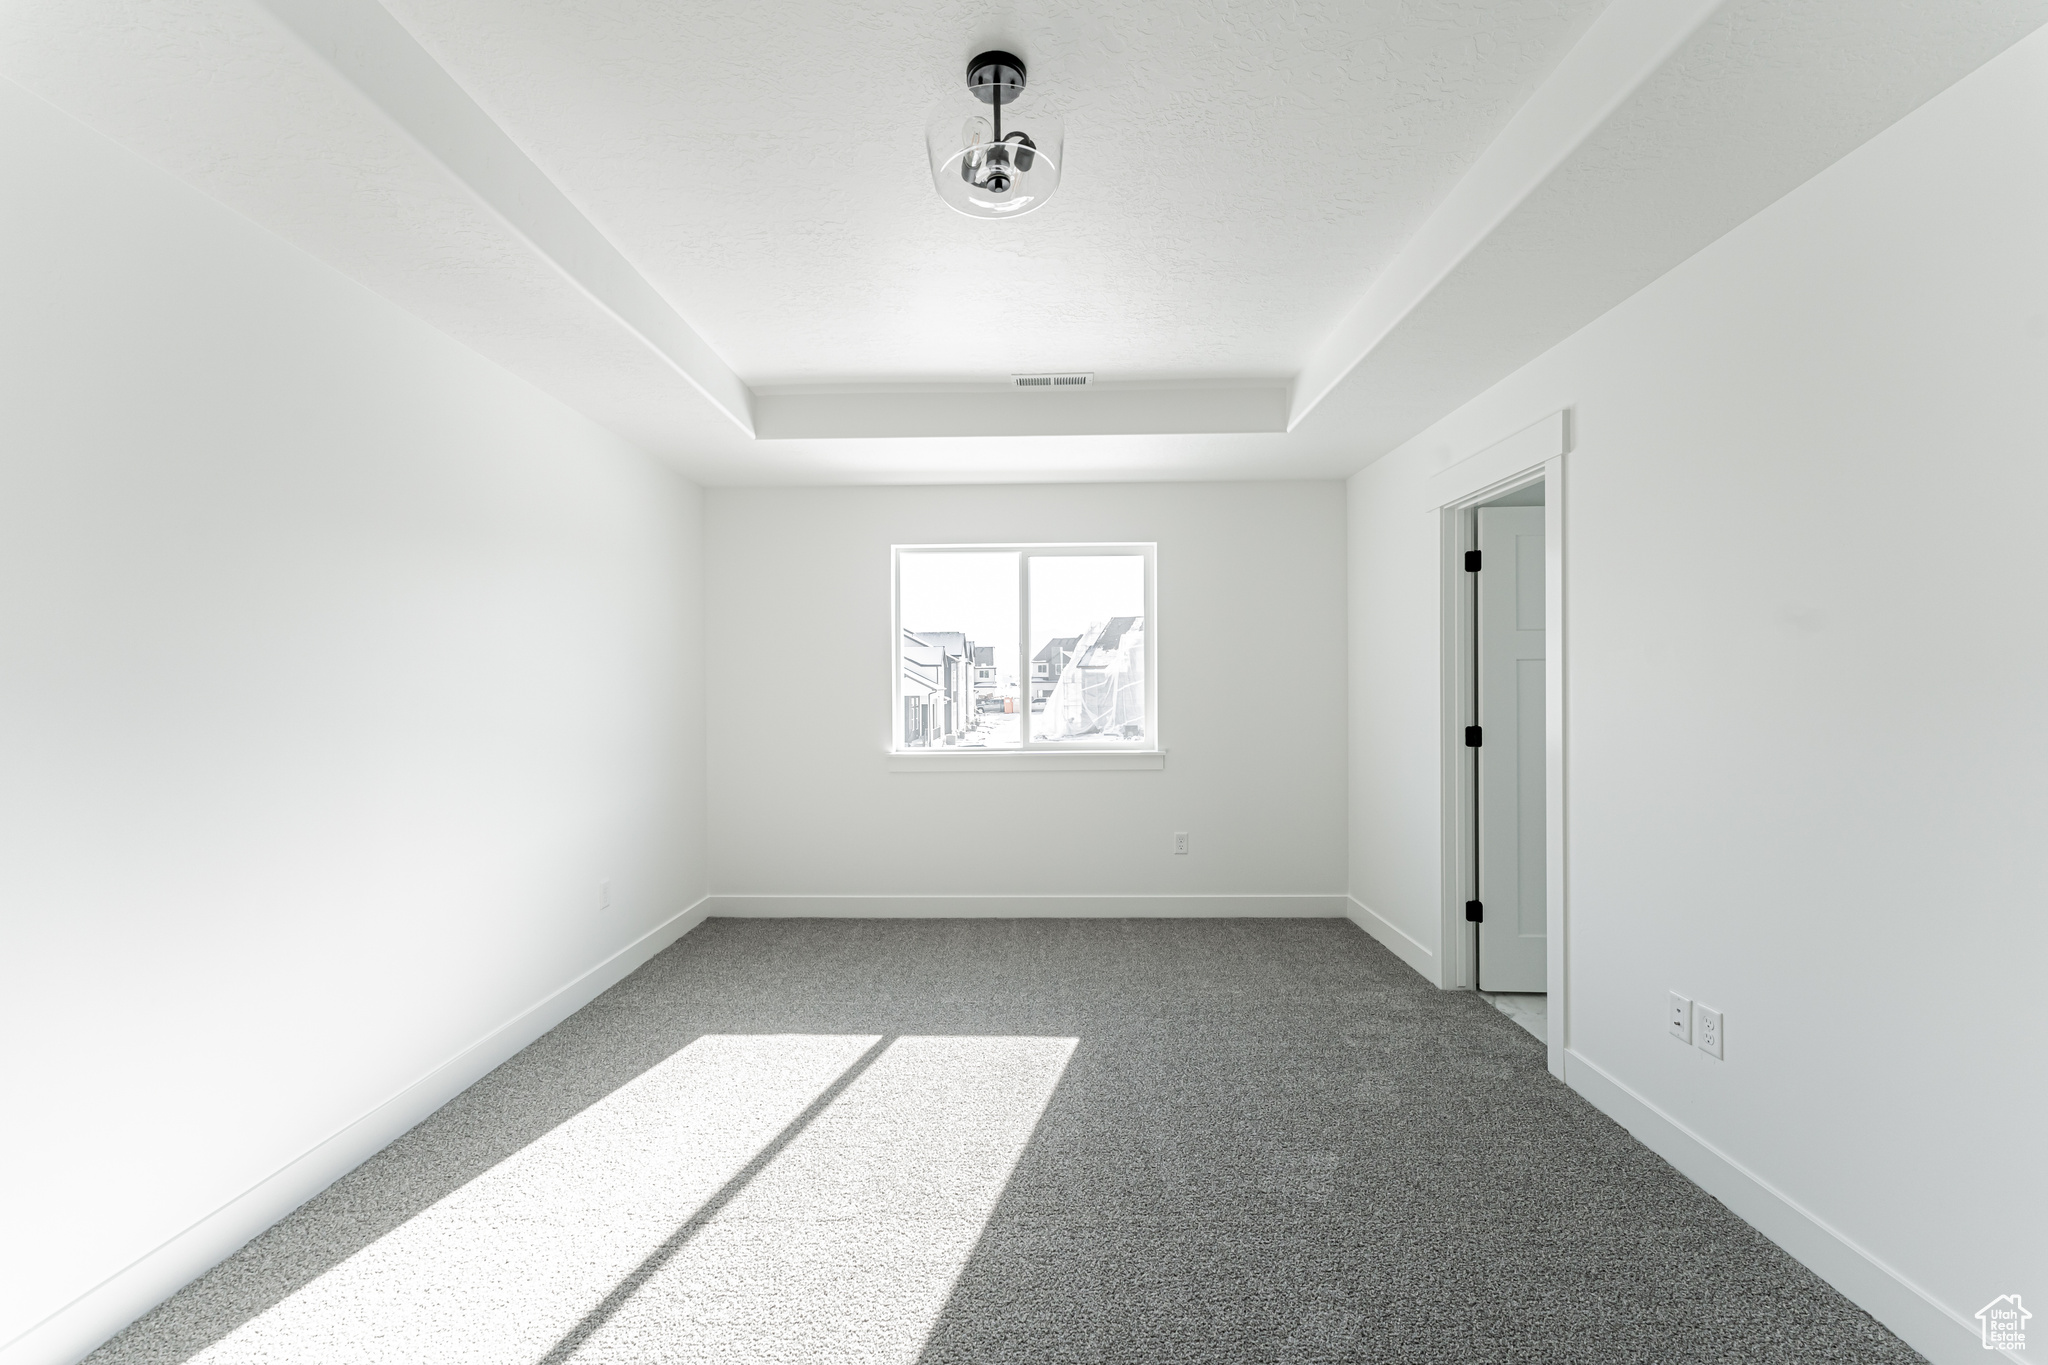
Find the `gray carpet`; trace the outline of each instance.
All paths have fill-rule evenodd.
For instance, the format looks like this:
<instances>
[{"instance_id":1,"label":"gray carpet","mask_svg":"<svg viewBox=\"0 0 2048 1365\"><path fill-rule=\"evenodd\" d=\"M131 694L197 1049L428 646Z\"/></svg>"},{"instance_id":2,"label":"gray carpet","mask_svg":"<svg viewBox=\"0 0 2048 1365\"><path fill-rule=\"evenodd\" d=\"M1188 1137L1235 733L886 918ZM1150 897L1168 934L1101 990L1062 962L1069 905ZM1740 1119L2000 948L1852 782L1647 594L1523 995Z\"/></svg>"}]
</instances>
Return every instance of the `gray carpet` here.
<instances>
[{"instance_id":1,"label":"gray carpet","mask_svg":"<svg viewBox=\"0 0 2048 1365\"><path fill-rule=\"evenodd\" d=\"M1905 1362L1917 1355L1546 1074L1540 1044L1473 994L1437 993L1346 921L736 921L712 920L94 1354L97 1365L155 1362L902 1362Z\"/></svg>"}]
</instances>

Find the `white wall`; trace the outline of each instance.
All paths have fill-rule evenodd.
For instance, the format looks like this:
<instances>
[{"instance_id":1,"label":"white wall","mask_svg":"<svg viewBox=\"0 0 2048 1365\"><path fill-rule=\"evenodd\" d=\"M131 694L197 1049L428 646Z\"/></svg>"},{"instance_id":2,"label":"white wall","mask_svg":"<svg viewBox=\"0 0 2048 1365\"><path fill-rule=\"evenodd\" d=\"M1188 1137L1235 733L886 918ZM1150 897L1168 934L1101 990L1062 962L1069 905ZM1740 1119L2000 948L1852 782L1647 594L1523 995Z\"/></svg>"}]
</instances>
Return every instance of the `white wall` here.
<instances>
[{"instance_id":1,"label":"white wall","mask_svg":"<svg viewBox=\"0 0 2048 1365\"><path fill-rule=\"evenodd\" d=\"M1344 881L1344 506L1340 483L1299 483L741 490L707 492L707 692L714 906L722 913L1337 913ZM892 738L890 548L893 543L1157 541L1160 732L1167 753L1163 771L943 774L889 772L884 759ZM833 901L861 896L947 896L944 901ZM1191 854L1171 853L1174 830L1191 832Z\"/></svg>"},{"instance_id":2,"label":"white wall","mask_svg":"<svg viewBox=\"0 0 2048 1365\"><path fill-rule=\"evenodd\" d=\"M2048 955L2048 708L2048 589L2037 522L2048 488L2048 33L2021 44L1576 336L1351 480L1351 889L1383 918L1437 949L1437 521L1422 510L1424 477L1547 413L1572 407L1577 436L1566 462L1570 1050L1566 1072L1577 1085L1938 1359L1982 1358L1971 1315L1999 1293L2048 1297L2048 1184L2042 1162L2044 1027L2038 966ZM1665 993L1673 988L1726 1012L1726 1060L1718 1063L1664 1035Z\"/></svg>"},{"instance_id":3,"label":"white wall","mask_svg":"<svg viewBox=\"0 0 2048 1365\"><path fill-rule=\"evenodd\" d=\"M0 1343L7 1362L69 1359L357 1161L675 932L703 891L700 498L694 487L537 391L2 82L0 89L0 788L0 1095Z\"/></svg>"}]
</instances>

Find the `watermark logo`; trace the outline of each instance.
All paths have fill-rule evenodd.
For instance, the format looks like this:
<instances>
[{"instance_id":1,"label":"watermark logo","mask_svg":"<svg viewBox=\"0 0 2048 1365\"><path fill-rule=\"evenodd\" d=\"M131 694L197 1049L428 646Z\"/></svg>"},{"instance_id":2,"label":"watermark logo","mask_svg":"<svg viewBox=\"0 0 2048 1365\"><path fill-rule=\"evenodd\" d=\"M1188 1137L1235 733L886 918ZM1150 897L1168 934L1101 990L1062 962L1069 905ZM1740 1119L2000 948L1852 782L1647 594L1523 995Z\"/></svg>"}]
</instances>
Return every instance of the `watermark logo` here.
<instances>
[{"instance_id":1,"label":"watermark logo","mask_svg":"<svg viewBox=\"0 0 2048 1365\"><path fill-rule=\"evenodd\" d=\"M1981 1325L1983 1347L1989 1350L2025 1351L2025 1324L2033 1315L2023 1307L2019 1294L2010 1294L1996 1298L1975 1314Z\"/></svg>"}]
</instances>

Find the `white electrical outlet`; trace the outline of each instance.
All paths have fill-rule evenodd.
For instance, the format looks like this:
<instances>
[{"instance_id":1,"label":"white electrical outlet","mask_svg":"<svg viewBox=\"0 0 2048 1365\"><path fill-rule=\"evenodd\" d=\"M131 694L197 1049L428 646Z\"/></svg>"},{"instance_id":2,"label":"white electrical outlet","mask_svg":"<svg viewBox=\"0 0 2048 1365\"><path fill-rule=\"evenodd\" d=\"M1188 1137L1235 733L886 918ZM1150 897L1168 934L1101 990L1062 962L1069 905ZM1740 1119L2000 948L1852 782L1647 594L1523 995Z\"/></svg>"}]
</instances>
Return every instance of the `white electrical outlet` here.
<instances>
[{"instance_id":1,"label":"white electrical outlet","mask_svg":"<svg viewBox=\"0 0 2048 1365\"><path fill-rule=\"evenodd\" d=\"M1692 1042L1693 1020L1693 1007L1691 999L1674 992L1670 992L1666 1026L1672 1036L1682 1042Z\"/></svg>"},{"instance_id":2,"label":"white electrical outlet","mask_svg":"<svg viewBox=\"0 0 2048 1365\"><path fill-rule=\"evenodd\" d=\"M1179 855L1189 854L1189 835L1187 831L1174 832L1174 854Z\"/></svg>"},{"instance_id":3,"label":"white electrical outlet","mask_svg":"<svg viewBox=\"0 0 2048 1365\"><path fill-rule=\"evenodd\" d=\"M1701 1005L1696 1008L1696 1046L1718 1060L1723 1057L1723 1019L1720 1011Z\"/></svg>"},{"instance_id":4,"label":"white electrical outlet","mask_svg":"<svg viewBox=\"0 0 2048 1365\"><path fill-rule=\"evenodd\" d=\"M599 909L608 908L610 904L610 884L608 880L600 882L598 890L597 902Z\"/></svg>"}]
</instances>

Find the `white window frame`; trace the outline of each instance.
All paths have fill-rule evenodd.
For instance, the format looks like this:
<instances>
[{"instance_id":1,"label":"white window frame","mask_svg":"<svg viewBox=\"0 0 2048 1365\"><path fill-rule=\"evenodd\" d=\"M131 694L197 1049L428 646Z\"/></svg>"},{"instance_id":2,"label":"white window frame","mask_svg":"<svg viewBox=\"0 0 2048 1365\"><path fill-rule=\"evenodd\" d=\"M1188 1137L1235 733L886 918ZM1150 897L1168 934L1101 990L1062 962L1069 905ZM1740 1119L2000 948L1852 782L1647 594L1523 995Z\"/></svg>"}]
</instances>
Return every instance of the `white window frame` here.
<instances>
[{"instance_id":1,"label":"white window frame","mask_svg":"<svg viewBox=\"0 0 2048 1365\"><path fill-rule=\"evenodd\" d=\"M1153 542L1095 542L1087 543L1000 543L891 545L891 580L890 687L891 728L887 758L891 770L918 772L982 770L1088 770L1157 769L1163 767L1159 702L1157 545ZM902 667L901 559L908 553L1010 553L1018 556L1018 690L1020 747L1008 749L905 749L903 732ZM1097 555L1141 556L1144 564L1144 640L1146 744L1109 741L1044 741L1031 738L1031 705L1034 686L1042 681L1031 671L1029 558Z\"/></svg>"}]
</instances>

